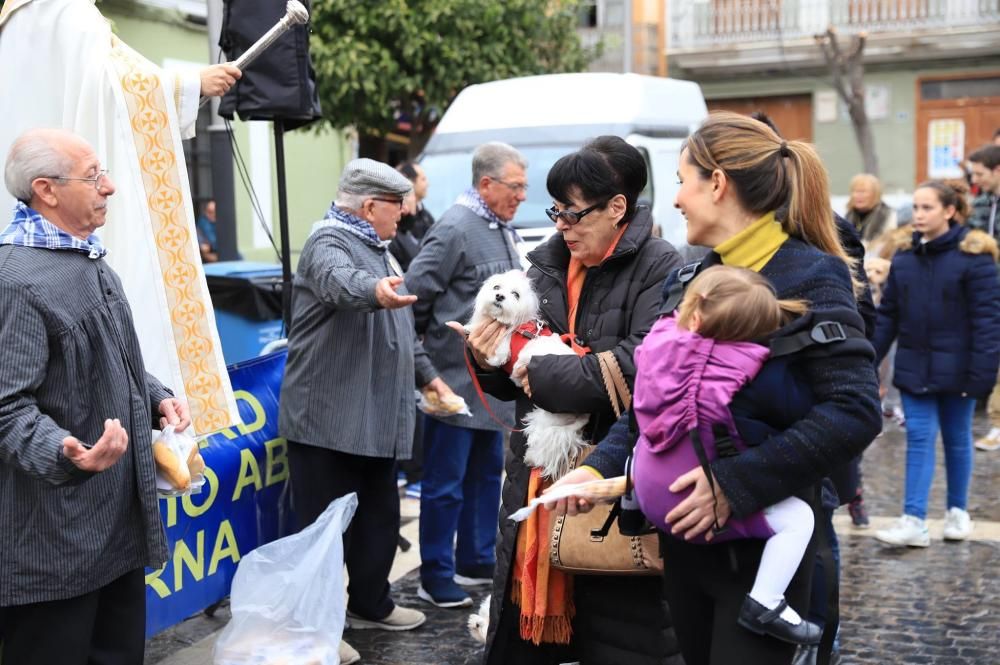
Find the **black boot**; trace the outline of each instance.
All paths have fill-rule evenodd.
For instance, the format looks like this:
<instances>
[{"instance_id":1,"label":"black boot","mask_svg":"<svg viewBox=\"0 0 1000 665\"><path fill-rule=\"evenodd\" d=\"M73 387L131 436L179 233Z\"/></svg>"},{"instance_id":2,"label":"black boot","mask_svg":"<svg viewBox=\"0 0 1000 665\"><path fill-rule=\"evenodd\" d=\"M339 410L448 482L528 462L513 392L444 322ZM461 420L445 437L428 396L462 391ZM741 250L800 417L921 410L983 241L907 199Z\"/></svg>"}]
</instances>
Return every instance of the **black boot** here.
<instances>
[{"instance_id":1,"label":"black boot","mask_svg":"<svg viewBox=\"0 0 1000 665\"><path fill-rule=\"evenodd\" d=\"M787 607L787 603L784 599L775 609L770 610L747 595L741 608L738 623L743 627L760 635L769 635L777 639L790 643L800 645L811 645L819 643L822 635L822 630L815 624L804 619L798 624L792 624L780 617L781 612Z\"/></svg>"}]
</instances>

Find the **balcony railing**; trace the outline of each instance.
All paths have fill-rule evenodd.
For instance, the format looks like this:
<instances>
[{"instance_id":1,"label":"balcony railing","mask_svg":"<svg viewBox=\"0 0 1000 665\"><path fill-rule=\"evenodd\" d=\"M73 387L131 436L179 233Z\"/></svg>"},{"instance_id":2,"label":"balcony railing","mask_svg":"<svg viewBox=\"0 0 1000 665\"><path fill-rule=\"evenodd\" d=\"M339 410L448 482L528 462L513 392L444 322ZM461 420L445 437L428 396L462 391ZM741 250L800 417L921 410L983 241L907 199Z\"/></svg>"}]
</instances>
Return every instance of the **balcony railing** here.
<instances>
[{"instance_id":1,"label":"balcony railing","mask_svg":"<svg viewBox=\"0 0 1000 665\"><path fill-rule=\"evenodd\" d=\"M724 44L766 41L785 41L812 37L833 25L840 33L851 34L866 30L871 34L981 25L1000 22L1000 0L668 0L671 15L669 50L703 47Z\"/></svg>"}]
</instances>

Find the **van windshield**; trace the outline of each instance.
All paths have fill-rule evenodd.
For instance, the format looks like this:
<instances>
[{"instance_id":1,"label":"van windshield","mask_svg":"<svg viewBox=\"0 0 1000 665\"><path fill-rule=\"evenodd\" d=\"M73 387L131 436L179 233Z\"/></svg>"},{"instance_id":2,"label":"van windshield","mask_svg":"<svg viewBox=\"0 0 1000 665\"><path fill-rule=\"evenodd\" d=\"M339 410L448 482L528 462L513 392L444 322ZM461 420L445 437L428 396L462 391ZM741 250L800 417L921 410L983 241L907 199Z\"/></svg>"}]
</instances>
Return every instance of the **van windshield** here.
<instances>
[{"instance_id":1,"label":"van windshield","mask_svg":"<svg viewBox=\"0 0 1000 665\"><path fill-rule=\"evenodd\" d=\"M513 221L516 228L527 228L553 225L544 212L553 203L546 187L547 173L559 158L578 149L578 145L548 145L518 148L528 162L527 176L529 187L526 200L520 205ZM428 192L423 204L437 220L453 204L460 193L470 187L472 178L471 171L472 151L426 155L420 162L428 179Z\"/></svg>"}]
</instances>

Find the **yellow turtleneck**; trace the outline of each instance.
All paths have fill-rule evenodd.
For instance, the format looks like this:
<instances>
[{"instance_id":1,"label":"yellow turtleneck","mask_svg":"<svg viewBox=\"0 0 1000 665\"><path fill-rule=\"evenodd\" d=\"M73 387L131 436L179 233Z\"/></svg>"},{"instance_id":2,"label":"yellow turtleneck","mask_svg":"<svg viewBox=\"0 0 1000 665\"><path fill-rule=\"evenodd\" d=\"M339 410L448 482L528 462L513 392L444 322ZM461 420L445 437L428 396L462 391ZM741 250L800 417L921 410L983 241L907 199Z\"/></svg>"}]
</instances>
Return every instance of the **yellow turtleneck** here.
<instances>
[{"instance_id":1,"label":"yellow turtleneck","mask_svg":"<svg viewBox=\"0 0 1000 665\"><path fill-rule=\"evenodd\" d=\"M776 220L774 212L769 212L736 235L715 247L715 251L720 257L724 264L747 268L758 273L768 262L789 237Z\"/></svg>"}]
</instances>

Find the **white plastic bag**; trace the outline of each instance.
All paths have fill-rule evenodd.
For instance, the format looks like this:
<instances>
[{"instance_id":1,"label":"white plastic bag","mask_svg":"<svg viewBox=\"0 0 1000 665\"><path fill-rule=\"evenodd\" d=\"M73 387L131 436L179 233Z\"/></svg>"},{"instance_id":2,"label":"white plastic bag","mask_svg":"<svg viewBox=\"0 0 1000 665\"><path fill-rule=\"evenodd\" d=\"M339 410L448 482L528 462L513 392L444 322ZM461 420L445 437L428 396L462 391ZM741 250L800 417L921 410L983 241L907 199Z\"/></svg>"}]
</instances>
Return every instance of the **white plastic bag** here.
<instances>
[{"instance_id":1,"label":"white plastic bag","mask_svg":"<svg viewBox=\"0 0 1000 665\"><path fill-rule=\"evenodd\" d=\"M240 560L231 588L232 619L214 646L214 665L276 665L288 663L299 665L339 665L339 646L345 622L346 606L343 571L344 564L343 535L357 508L357 494L351 493L332 502L315 523L300 532L259 547Z\"/></svg>"},{"instance_id":2,"label":"white plastic bag","mask_svg":"<svg viewBox=\"0 0 1000 665\"><path fill-rule=\"evenodd\" d=\"M194 438L183 432L177 432L173 425L167 425L153 442L153 453L156 466L156 485L160 496L178 496L188 494L199 494L204 483L204 462L198 450L198 445ZM188 462L193 462L190 467Z\"/></svg>"}]
</instances>

